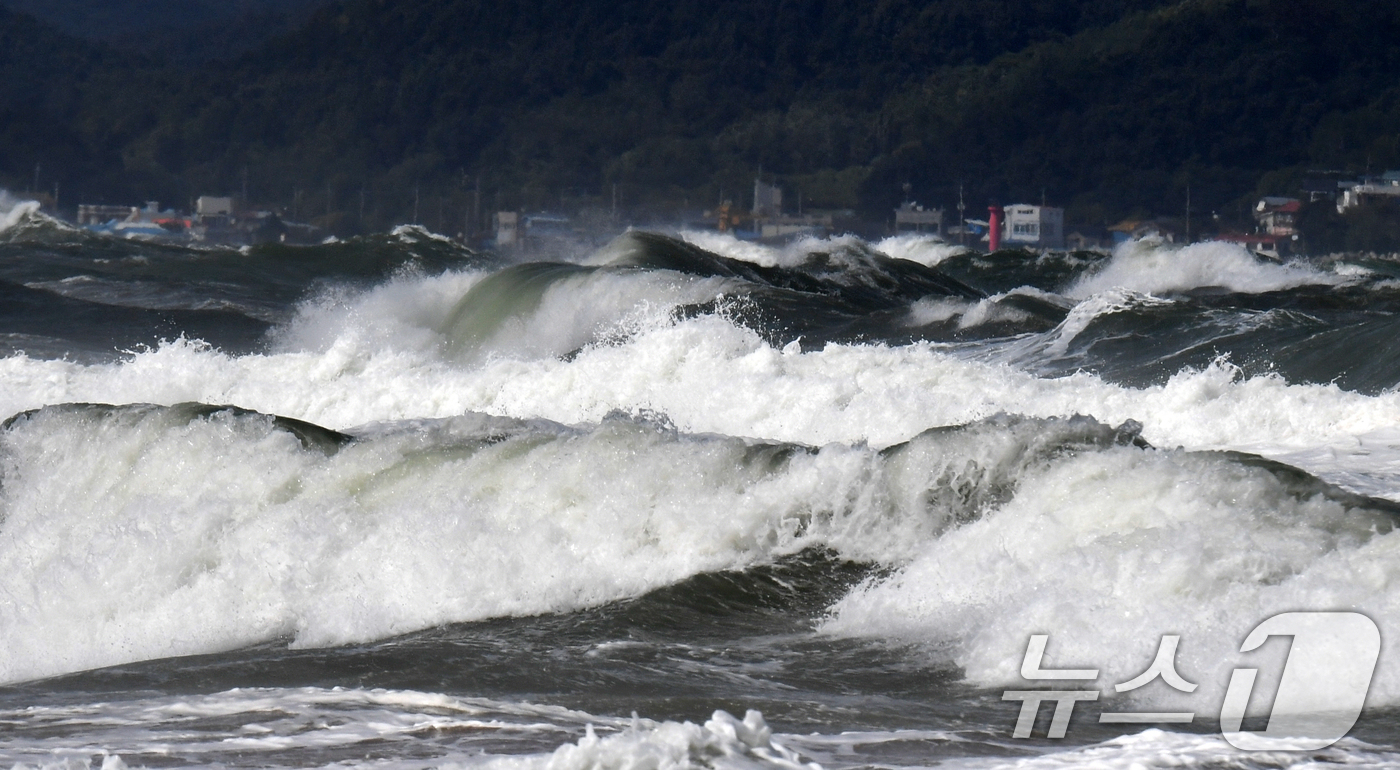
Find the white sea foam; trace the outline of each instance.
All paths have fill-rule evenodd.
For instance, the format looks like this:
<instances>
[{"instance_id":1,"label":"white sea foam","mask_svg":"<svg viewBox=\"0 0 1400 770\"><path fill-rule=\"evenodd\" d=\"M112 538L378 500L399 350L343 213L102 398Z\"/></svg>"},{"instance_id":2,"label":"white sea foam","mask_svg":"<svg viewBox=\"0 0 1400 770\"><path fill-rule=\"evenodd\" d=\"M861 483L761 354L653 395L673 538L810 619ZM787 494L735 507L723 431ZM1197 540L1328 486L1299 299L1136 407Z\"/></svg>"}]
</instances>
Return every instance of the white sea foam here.
<instances>
[{"instance_id":1,"label":"white sea foam","mask_svg":"<svg viewBox=\"0 0 1400 770\"><path fill-rule=\"evenodd\" d=\"M494 760L491 767L503 770L521 769L558 770L595 770L599 768L656 768L660 770L687 770L703 768L715 770L821 770L820 766L803 761L800 755L774 740L772 732L759 712L750 710L742 721L723 711L717 711L702 725L686 722L640 723L615 735L600 738L591 730L575 744L562 746L547 757Z\"/></svg>"},{"instance_id":2,"label":"white sea foam","mask_svg":"<svg viewBox=\"0 0 1400 770\"><path fill-rule=\"evenodd\" d=\"M1116 288L1145 293L1171 293L1203 288L1223 288L1234 292L1259 293L1310 285L1336 285L1350 278L1334 272L1324 272L1302 263L1275 264L1262 262L1241 246L1220 242L1204 242L1180 247L1151 241L1130 241L1117 247L1109 261L1100 269L1082 277L1066 290L1065 295L1080 299Z\"/></svg>"},{"instance_id":3,"label":"white sea foam","mask_svg":"<svg viewBox=\"0 0 1400 770\"><path fill-rule=\"evenodd\" d=\"M478 272L448 272L426 278L413 274L401 274L367 291L353 291L338 287L326 290L303 303L290 323L274 332L273 349L282 352L325 352L338 344L386 351L413 351L425 354L441 353L447 343L440 331L457 303L486 274Z\"/></svg>"},{"instance_id":4,"label":"white sea foam","mask_svg":"<svg viewBox=\"0 0 1400 770\"><path fill-rule=\"evenodd\" d=\"M788 453L724 437L684 437L643 424L611 421L587 431L474 416L441 422L380 425L328 458L261 416L226 413L191 420L188 412L153 408L51 409L21 419L3 434L0 564L8 588L0 605L0 681L13 681L137 660L221 651L289 636L297 646L324 646L379 639L444 623L579 609L641 594L703 572L747 567L812 546L826 546L859 560L909 559L909 545L926 540L958 514L956 506L930 507L923 491L957 464L924 452L921 465L885 460L868 448L834 445L815 452Z\"/></svg>"},{"instance_id":5,"label":"white sea foam","mask_svg":"<svg viewBox=\"0 0 1400 770\"><path fill-rule=\"evenodd\" d=\"M1030 320L1032 316L1008 301L1023 297L1059 306L1066 304L1064 298L1030 287L1020 287L1014 290L975 301L954 297L931 296L923 298L911 304L905 325L915 327L946 322L957 318L957 328L966 329L993 323L1018 323ZM1082 328L1073 332L1078 333Z\"/></svg>"},{"instance_id":6,"label":"white sea foam","mask_svg":"<svg viewBox=\"0 0 1400 770\"><path fill-rule=\"evenodd\" d=\"M1036 340L1044 351L1057 356L1066 354L1070 344L1096 320L1104 316L1142 307L1168 305L1171 301L1136 292L1113 288L1093 295L1073 307L1067 316L1048 337L1048 341Z\"/></svg>"},{"instance_id":7,"label":"white sea foam","mask_svg":"<svg viewBox=\"0 0 1400 770\"><path fill-rule=\"evenodd\" d=\"M1201 688L1189 697L1159 683L1131 696L1140 701L1215 717L1232 669L1243 664L1238 649L1251 628L1274 614L1301 608L1358 610L1379 621L1400 613L1393 571L1386 567L1400 557L1400 537L1388 515L1355 510L1318 496L1300 498L1271 473L1208 455L1123 448L1055 462L1021 476L1016 495L975 521L926 543L922 554L888 578L875 579L838 602L825 626L828 632L906 640L954 661L980 686L1025 686L1019 674L1030 633L1050 633L1054 668L1098 668L1098 687L1111 691L1108 686L1128 681L1149 667L1163 634L1181 635L1176 670ZM1381 666L1371 690L1372 704L1400 703L1400 668ZM1384 659L1400 656L1400 640L1386 638Z\"/></svg>"},{"instance_id":8,"label":"white sea foam","mask_svg":"<svg viewBox=\"0 0 1400 770\"><path fill-rule=\"evenodd\" d=\"M38 213L40 206L38 202L14 197L9 192L0 190L0 233L11 229L27 220Z\"/></svg>"},{"instance_id":9,"label":"white sea foam","mask_svg":"<svg viewBox=\"0 0 1400 770\"><path fill-rule=\"evenodd\" d=\"M465 358L474 361L489 358L527 359L562 356L589 344L621 339L639 330L666 323L676 306L714 301L731 285L723 278L703 278L662 271L614 271L606 270L581 271L554 281L536 302L521 302L503 312L471 345ZM460 301L487 274L450 272L430 277L403 275L365 292L329 291L302 305L293 321L274 335L274 351L323 353L348 343L361 350L410 353L435 359L461 360L463 340L453 339L450 321Z\"/></svg>"},{"instance_id":10,"label":"white sea foam","mask_svg":"<svg viewBox=\"0 0 1400 770\"><path fill-rule=\"evenodd\" d=\"M933 268L950 257L969 252L966 247L950 243L936 236L917 233L907 233L886 238L875 244L877 250L892 257L916 262Z\"/></svg>"},{"instance_id":11,"label":"white sea foam","mask_svg":"<svg viewBox=\"0 0 1400 770\"><path fill-rule=\"evenodd\" d=\"M771 245L741 240L731 234L688 230L678 234L682 239L713 253L766 267L794 267L808 262L812 253L827 253L836 258L837 265L859 266L865 253L870 246L858 237L849 234L822 237L803 236L783 245ZM887 238L873 245L874 251L888 256L915 262L932 267L949 257L968 251L963 247L954 245L933 236L918 234L906 234Z\"/></svg>"},{"instance_id":12,"label":"white sea foam","mask_svg":"<svg viewBox=\"0 0 1400 770\"><path fill-rule=\"evenodd\" d=\"M254 761L259 766L334 767L367 767L390 770L432 767L508 770L588 770L600 768L654 768L658 770L820 770L786 744L786 736L775 736L759 712L751 710L741 719L719 710L702 723L601 716L555 706L397 690L296 688L292 689L240 689L190 697L166 696L105 703L34 708L0 713L25 726L0 747L0 759L7 767L73 770L90 768L95 757L106 770L177 763L183 767L222 767ZM503 742L515 747L510 754L498 753ZM62 725L63 730L43 730L45 725Z\"/></svg>"},{"instance_id":13,"label":"white sea foam","mask_svg":"<svg viewBox=\"0 0 1400 770\"><path fill-rule=\"evenodd\" d=\"M1373 746L1349 737L1324 750L1301 751L1297 742L1286 739L1266 740L1270 748L1252 752L1242 752L1231 747L1220 735L1204 735L1148 729L1138 733L1118 737L1096 744L1060 750L1048 750L1037 756L1014 758L967 757L949 760L938 766L960 770L1057 770L1061 768L1092 768L1096 770L1153 770L1157 768L1205 767L1235 770L1279 770L1315 768L1321 765L1340 765L1350 768L1392 768L1400 763L1400 754L1389 748Z\"/></svg>"},{"instance_id":14,"label":"white sea foam","mask_svg":"<svg viewBox=\"0 0 1400 770\"><path fill-rule=\"evenodd\" d=\"M683 240L715 254L767 267L775 267L785 263L785 254L781 249L752 241L741 240L731 234L711 231L684 230L677 234Z\"/></svg>"},{"instance_id":15,"label":"white sea foam","mask_svg":"<svg viewBox=\"0 0 1400 770\"><path fill-rule=\"evenodd\" d=\"M905 322L906 326L915 327L943 323L955 319L960 319L967 315L978 304L969 300L953 297L933 297L920 299L910 306L908 317Z\"/></svg>"},{"instance_id":16,"label":"white sea foam","mask_svg":"<svg viewBox=\"0 0 1400 770\"><path fill-rule=\"evenodd\" d=\"M540 417L568 424L595 422L613 410L649 409L666 414L680 429L815 444L865 441L879 447L905 440L929 427L962 424L1001 412L1041 416L1088 414L1112 424L1135 418L1144 424L1144 436L1157 445L1287 452L1341 442L1400 422L1400 394L1366 396L1328 385L1291 385L1274 376L1243 378L1226 363L1176 374L1162 385L1139 389L1116 386L1087 373L1043 380L1005 365L965 360L925 343L901 347L829 345L819 350L775 349L754 334L713 315L641 329L624 344L587 347L571 360L500 358L464 368L435 354L431 334L418 325L420 345L399 321L369 313L370 318L308 334L305 350L233 357L194 342L178 341L133 354L120 363L90 366L16 356L0 360L0 413L9 414L55 402L229 403L342 429L380 420L454 416L470 411L529 418ZM388 346L369 331L375 324L387 325Z\"/></svg>"},{"instance_id":17,"label":"white sea foam","mask_svg":"<svg viewBox=\"0 0 1400 770\"><path fill-rule=\"evenodd\" d=\"M1218 466L1175 454L1095 453L1025 477L1022 494L964 530L993 532L981 547L954 554L974 576L1002 535L1015 551L1024 519L1056 521L1061 537L1044 539L1049 564L1083 564L1056 582L1028 571L1006 586L1045 586L1044 599L985 606L987 634L1007 633L983 648L938 626L939 604L925 597L932 559L970 538L914 516L925 479L896 484L875 474L874 451L936 427L968 423L1000 413L1142 421L1144 437L1160 447L1244 449L1282 457L1367 493L1400 498L1391 478L1400 453L1379 436L1400 421L1400 395L1365 396L1328 385L1290 385L1276 377L1241 378L1228 364L1178 373L1162 385L1139 389L1116 386L1086 374L1043 380L1004 365L965 360L936 346L827 345L824 349L776 348L716 315L675 322L658 312L629 327L640 298L665 306L714 292L707 280L629 284L608 304L617 274L597 279L598 293L566 292L524 315L522 328L547 342L562 327L541 317L581 318L578 340L607 339L607 329L627 329L622 339L586 346L570 359L502 354L465 363L444 354L437 325L477 276L452 274L426 279L406 276L371 291L308 304L272 353L235 357L189 341L175 341L104 366L14 357L0 359L0 413L65 402L227 403L296 418L374 436L328 460L303 450L291 436L248 418L170 426L155 418L108 425L71 413L46 413L43 429L18 427L5 437L5 567L25 589L2 606L5 680L150 657L220 650L288 634L307 646L373 638L453 620L574 608L628 596L707 570L746 566L813 543L901 568L902 583L867 587L897 606L886 632L949 645L975 681L992 682L1045 606L1103 595L1131 597L1158 551L1137 541L1162 543L1167 567L1211 555L1189 533L1229 531L1246 543L1269 537L1261 504L1297 512L1299 540L1280 540L1275 558L1298 578L1271 587L1237 564L1202 573L1199 603L1175 602L1169 587L1141 588L1164 608L1156 616L1111 622L1065 609L1065 622L1099 622L1121 645L1120 670L1136 664L1153 630L1169 617L1215 644L1238 643L1236 628L1213 620L1226 606L1266 612L1291 598L1385 606L1389 535L1318 552L1306 538L1331 526L1326 513L1291 505L1262 477L1235 478ZM642 439L620 426L599 430L540 429L543 443L507 460L502 447L451 455L452 429L387 423L476 412L587 425L614 411L661 413L683 431L830 445L770 479L744 474L738 439ZM1195 513L1158 533L1152 526L1153 505ZM829 528L791 529L813 511L834 512ZM1100 531L1095 517L1120 510L1136 515ZM1354 463L1341 451L1360 437L1372 452ZM1345 588L1335 574L1347 568L1369 577ZM602 308L580 317L570 293ZM1392 699L1400 686L1388 679L1380 692ZM1077 537L1100 545L1080 552Z\"/></svg>"},{"instance_id":18,"label":"white sea foam","mask_svg":"<svg viewBox=\"0 0 1400 770\"><path fill-rule=\"evenodd\" d=\"M1061 747L988 739L983 731L904 730L775 735L759 712L750 710L742 720L720 710L701 723L596 715L555 706L397 690L295 688L291 689L239 689L197 696L160 696L134 700L29 708L0 713L17 725L0 749L0 763L24 770L86 770L97 765L107 770L149 766L218 767L241 765L410 770L424 766L500 770L600 770L604 768L651 768L655 770L816 770L821 767L897 766L880 747L900 744L941 746L983 744L968 756L938 755L939 766L968 770L1091 768L1132 770L1202 766L1254 770L1316 767L1319 762L1359 768L1388 768L1400 763L1400 753L1348 737L1323 750L1301 751L1289 739L1270 739L1271 750L1239 752L1217 735L1148 730L1092 744ZM511 754L499 754L503 742L513 746Z\"/></svg>"},{"instance_id":19,"label":"white sea foam","mask_svg":"<svg viewBox=\"0 0 1400 770\"><path fill-rule=\"evenodd\" d=\"M0 718L20 728L10 731L0 749L0 760L6 767L89 768L95 755L108 770L125 766L169 765L174 756L182 767L222 767L257 756L259 766L279 766L292 751L297 766L342 766L347 751L353 757L392 746L407 757L400 759L363 760L359 766L390 768L423 767L422 756L436 754L439 762L480 760L483 753L506 739L543 755L562 742L568 744L591 724L610 734L629 727L631 722L552 706L394 690L294 688L290 689L241 689L191 696L167 696L0 711ZM454 740L434 741L441 736L454 736ZM422 751L431 742L435 751Z\"/></svg>"},{"instance_id":20,"label":"white sea foam","mask_svg":"<svg viewBox=\"0 0 1400 770\"><path fill-rule=\"evenodd\" d=\"M398 225L389 233L403 243L412 244L425 239L434 240L446 244L457 245L455 241L448 236L435 233L427 228L417 224Z\"/></svg>"}]
</instances>

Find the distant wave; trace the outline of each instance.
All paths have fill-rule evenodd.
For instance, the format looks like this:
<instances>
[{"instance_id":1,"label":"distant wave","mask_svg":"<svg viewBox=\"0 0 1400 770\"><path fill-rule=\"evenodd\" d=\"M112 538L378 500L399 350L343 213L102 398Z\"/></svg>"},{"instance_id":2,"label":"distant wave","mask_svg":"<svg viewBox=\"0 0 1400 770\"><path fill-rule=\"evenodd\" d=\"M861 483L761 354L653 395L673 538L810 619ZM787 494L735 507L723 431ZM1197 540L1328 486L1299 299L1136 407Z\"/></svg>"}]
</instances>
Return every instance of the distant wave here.
<instances>
[{"instance_id":1,"label":"distant wave","mask_svg":"<svg viewBox=\"0 0 1400 770\"><path fill-rule=\"evenodd\" d=\"M1203 242L1180 247L1148 241L1130 241L1115 248L1111 259L1100 269L1083 276L1067 289L1066 295L1080 299L1108 290L1119 288L1148 293L1182 292L1194 289L1217 288L1240 293L1259 293L1293 288L1306 285L1335 285L1345 281L1334 273L1324 272L1302 263L1274 264L1261 261L1240 245L1220 242Z\"/></svg>"}]
</instances>

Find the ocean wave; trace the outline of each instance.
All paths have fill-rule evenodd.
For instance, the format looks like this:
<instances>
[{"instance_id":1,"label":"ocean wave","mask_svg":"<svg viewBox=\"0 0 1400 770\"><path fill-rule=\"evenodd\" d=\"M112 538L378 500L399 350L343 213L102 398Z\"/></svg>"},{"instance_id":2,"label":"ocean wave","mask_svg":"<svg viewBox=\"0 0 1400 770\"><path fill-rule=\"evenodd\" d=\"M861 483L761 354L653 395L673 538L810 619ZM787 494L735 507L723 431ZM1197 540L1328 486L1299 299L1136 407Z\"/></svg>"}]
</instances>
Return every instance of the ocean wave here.
<instances>
[{"instance_id":1,"label":"ocean wave","mask_svg":"<svg viewBox=\"0 0 1400 770\"><path fill-rule=\"evenodd\" d=\"M1107 654L1105 672L1131 675L1146 644L1170 629L1199 640L1180 659L1186 676L1209 680L1237 638L1266 613L1328 599L1384 616L1395 611L1377 567L1395 558L1390 503L1358 497L1287 468L1224 455L1150 449L1133 424L1112 428L1087 418L1035 419L1008 416L926 432L881 451L859 444L803 445L681 433L662 420L616 416L581 427L471 415L443 420L380 423L345 432L239 409L193 404L170 407L78 405L48 407L13 417L2 432L4 544L0 566L13 580L0 612L0 679L15 681L146 659L216 652L284 639L297 648L369 642L446 624L500 617L575 611L648 594L707 573L751 569L813 548L896 571L860 586L836 604L824 630L915 642L956 664L981 687L1009 681L1028 627L1055 633L1066 655ZM1377 703L1400 700L1400 672L1378 678Z\"/></svg>"},{"instance_id":2,"label":"ocean wave","mask_svg":"<svg viewBox=\"0 0 1400 770\"><path fill-rule=\"evenodd\" d=\"M927 433L885 452L839 444L820 448L681 434L652 422L616 417L585 429L473 415L440 421L381 424L345 434L300 421L227 407L188 404L171 407L80 405L49 407L15 416L3 428L3 568L13 579L1 626L0 678L13 681L157 657L216 652L286 637L299 647L374 640L446 623L573 610L640 595L702 573L746 568L818 546L855 561L895 564L912 557L911 548L1013 496L1022 475L1062 453L1106 447L1132 438L1089 420L1009 420Z\"/></svg>"},{"instance_id":3,"label":"ocean wave","mask_svg":"<svg viewBox=\"0 0 1400 770\"><path fill-rule=\"evenodd\" d=\"M1218 288L1240 293L1260 293L1313 285L1337 285L1349 279L1334 272L1325 272L1303 263L1274 264L1259 260L1242 246L1220 242L1203 242L1180 247L1149 241L1131 241L1116 247L1110 260L1097 270L1081 276L1063 292L1068 296L1081 300L1097 293L1118 289L1157 294L1183 292L1199 289Z\"/></svg>"},{"instance_id":4,"label":"ocean wave","mask_svg":"<svg viewBox=\"0 0 1400 770\"><path fill-rule=\"evenodd\" d=\"M1171 369L1150 385L1131 387L1085 371L1049 378L1024 361L992 360L986 341L859 341L824 332L863 317L910 334L910 323L981 331L1003 323L1036 356L1069 358L1089 343L1143 338L1137 329L1215 313L1189 296L1104 288L1075 303L1044 289L1018 288L988 297L928 268L840 238L801 247L802 259L768 266L633 234L590 264L501 265L408 229L386 244L346 243L211 255L187 264L150 251L128 254L209 280L249 258L304 299L258 352L234 352L182 337L96 364L14 355L0 360L0 413L23 413L0 436L5 542L0 562L17 586L0 603L0 678L12 681L124 662L278 642L312 647L378 639L463 620L576 610L647 595L707 573L749 570L815 547L884 571L837 604L826 631L914 643L959 666L979 687L1003 684L1031 629L1053 632L1058 651L1079 659L1112 649L1105 671L1128 672L1168 625L1202 648L1181 650L1193 676L1261 615L1289 605L1342 603L1391 614L1386 566L1395 557L1383 501L1357 501L1247 459L1197 450L1239 450L1284 460L1355 493L1400 500L1393 469L1400 460L1400 395L1247 374L1227 361ZM1225 317L1243 335L1275 324L1323 323L1299 309L1271 308ZM1383 672L1377 702L1400 700L1400 681ZM1348 285L1325 301L1352 304L1372 288ZM58 407L71 401L164 406ZM321 264L339 255L358 268L333 269ZM1053 270L1093 269L1065 260ZM236 404L241 410L175 404Z\"/></svg>"},{"instance_id":5,"label":"ocean wave","mask_svg":"<svg viewBox=\"0 0 1400 770\"><path fill-rule=\"evenodd\" d=\"M701 573L752 566L815 546L832 548L847 558L878 562L969 515L970 497L923 491L938 477L961 474L950 458L936 464L924 444L952 443L976 451L976 437L930 436L889 455L842 445L817 448L678 434L644 421L616 418L586 429L473 415L443 421L386 424L344 434L297 421L224 407L67 405L27 412L9 420L0 436L4 473L2 567L12 577L0 614L0 680L15 681L145 659L222 651L288 637L294 646L323 646L375 640L447 623L580 609L643 594ZM1062 442L1112 440L1101 426L1073 424L1029 439L1049 452ZM1005 475L1014 484L1015 468L979 472Z\"/></svg>"},{"instance_id":6,"label":"ocean wave","mask_svg":"<svg viewBox=\"0 0 1400 770\"><path fill-rule=\"evenodd\" d=\"M908 233L885 238L875 244L875 249L892 257L916 262L929 267L936 267L949 258L969 252L966 247L950 243L937 236L917 233Z\"/></svg>"},{"instance_id":7,"label":"ocean wave","mask_svg":"<svg viewBox=\"0 0 1400 770\"><path fill-rule=\"evenodd\" d=\"M1131 700L1171 710L1205 711L1206 719L1218 714L1231 669L1246 664L1237 650L1250 629L1270 616L1300 608L1346 608L1382 620L1400 611L1384 567L1400 555L1394 504L1339 497L1281 469L1222 455L1122 448L1073 456L1018 477L1016 494L968 524L924 544L924 551L890 576L874 578L837 603L823 628L830 633L906 641L926 648L935 658L954 661L977 686L1018 688L1029 633L1050 633L1054 659L1100 670L1101 682L1124 683L1148 667L1162 635L1180 635L1176 670L1201 689L1189 696L1163 686L1104 702ZM1382 667L1370 691L1374 705L1400 703L1400 671ZM1385 657L1396 655L1400 643L1390 639ZM1276 649L1264 667L1283 663Z\"/></svg>"},{"instance_id":8,"label":"ocean wave","mask_svg":"<svg viewBox=\"0 0 1400 770\"><path fill-rule=\"evenodd\" d=\"M39 211L39 203L35 201L16 198L6 191L0 190L0 234L11 230L40 216Z\"/></svg>"},{"instance_id":9,"label":"ocean wave","mask_svg":"<svg viewBox=\"0 0 1400 770\"><path fill-rule=\"evenodd\" d=\"M770 345L760 335L713 314L636 330L624 343L588 346L567 358L497 358L464 368L435 352L436 338L422 330L419 344L404 330L388 347L369 333L328 333L305 348L236 356L194 341L174 341L126 355L118 362L96 365L16 356L0 359L0 412L12 413L60 402L230 403L343 429L376 421L448 417L471 411L572 424L595 422L614 411L648 410L667 415L681 430L812 444L867 442L878 447L903 442L932 426L964 424L1002 412L1044 417L1086 414L1112 424L1138 419L1153 444L1198 449L1231 448L1270 454L1338 443L1400 422L1400 395L1363 395L1329 385L1291 384L1277 375L1245 376L1228 362L1179 371L1155 386L1124 387L1087 373L1045 379L1004 363L985 363L933 345ZM443 278L438 308L448 308L459 279Z\"/></svg>"}]
</instances>

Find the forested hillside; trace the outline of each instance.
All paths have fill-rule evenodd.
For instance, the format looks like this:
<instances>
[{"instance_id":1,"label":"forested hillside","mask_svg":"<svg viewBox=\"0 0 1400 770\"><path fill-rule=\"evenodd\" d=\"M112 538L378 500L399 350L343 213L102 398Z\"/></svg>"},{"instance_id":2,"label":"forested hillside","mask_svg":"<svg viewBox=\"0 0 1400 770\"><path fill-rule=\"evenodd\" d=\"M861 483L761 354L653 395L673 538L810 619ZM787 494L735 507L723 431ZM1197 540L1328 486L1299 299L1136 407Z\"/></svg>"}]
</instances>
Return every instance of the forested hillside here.
<instances>
[{"instance_id":1,"label":"forested hillside","mask_svg":"<svg viewBox=\"0 0 1400 770\"><path fill-rule=\"evenodd\" d=\"M0 0L0 5L31 15L75 37L107 42L121 48L175 63L225 58L246 52L276 35L288 32L304 21L310 10L327 0Z\"/></svg>"},{"instance_id":2,"label":"forested hillside","mask_svg":"<svg viewBox=\"0 0 1400 770\"><path fill-rule=\"evenodd\" d=\"M1189 186L1197 210L1226 209L1253 192L1286 192L1309 168L1400 168L1400 5L1388 0L890 0L880 3L688 0L662 5L631 0L506 0L490 3L441 0L347 0L320 8L304 25L235 60L185 68L61 36L20 15L0 13L0 35L18 45L0 52L8 140L0 149L0 173L11 187L25 188L38 162L48 183L106 198L184 200L201 193L242 194L348 230L419 216L457 221L479 183L484 208L608 206L615 187L623 207L660 214L741 197L760 169L810 206L851 208L880 220L904 192L936 205L953 205L961 184L970 207L1043 197L1069 206L1071 219L1101 223L1134 213L1178 211Z\"/></svg>"}]
</instances>

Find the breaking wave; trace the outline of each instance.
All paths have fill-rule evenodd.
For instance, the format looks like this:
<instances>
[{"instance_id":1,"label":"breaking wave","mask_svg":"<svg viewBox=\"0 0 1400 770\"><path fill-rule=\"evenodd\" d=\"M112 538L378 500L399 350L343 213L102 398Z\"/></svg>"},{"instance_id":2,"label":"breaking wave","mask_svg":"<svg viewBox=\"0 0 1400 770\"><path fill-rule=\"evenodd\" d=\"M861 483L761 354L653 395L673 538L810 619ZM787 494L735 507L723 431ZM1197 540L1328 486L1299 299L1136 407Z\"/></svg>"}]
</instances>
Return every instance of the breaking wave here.
<instances>
[{"instance_id":1,"label":"breaking wave","mask_svg":"<svg viewBox=\"0 0 1400 770\"><path fill-rule=\"evenodd\" d=\"M863 580L815 613L820 634L902 645L988 689L1012 681L1029 632L1051 633L1057 659L1092 662L1117 680L1139 672L1163 633L1182 634L1181 673L1218 697L1221 670L1247 627L1284 608L1347 605L1377 617L1393 616L1394 508L1400 497L1400 368L1375 341L1390 338L1400 297L1382 272L1262 263L1233 246L1124 247L1111 256L974 254L916 235L871 244L850 236L763 247L717 235L632 233L572 262L514 262L475 253L417 228L320 246L201 250L99 240L78 259L48 243L90 236L58 233L0 245L0 288L27 309L0 319L15 353L0 359L0 412L15 415L0 433L0 568L13 578L0 602L0 680L14 682L127 662L283 643L302 648L373 642L455 623L597 609L680 586L702 593L718 574L748 576L807 552L858 565ZM714 725L657 724L635 734L573 739L551 761L586 764L643 756L680 765L806 762L780 751L757 721L716 718ZM1383 667L1371 694L1376 704L1400 704L1400 674ZM110 347L138 338L102 360L79 359L76 341ZM227 338L200 333L197 320L215 312Z\"/></svg>"},{"instance_id":2,"label":"breaking wave","mask_svg":"<svg viewBox=\"0 0 1400 770\"><path fill-rule=\"evenodd\" d=\"M1203 289L1219 289L1241 293L1259 293L1283 290L1308 285L1336 285L1344 282L1346 278L1299 263L1275 264L1261 261L1242 246L1220 242L1205 242L1180 247L1152 241L1129 241L1117 247L1109 261L1099 269L1083 276L1067 289L1066 295L1078 299L1114 289L1125 289L1138 292L1161 294Z\"/></svg>"}]
</instances>

